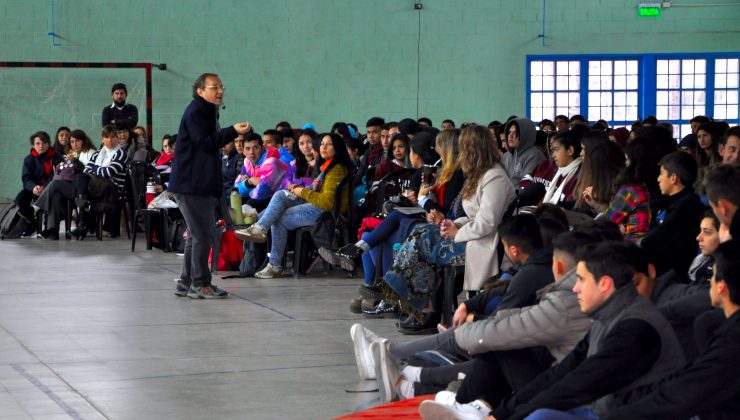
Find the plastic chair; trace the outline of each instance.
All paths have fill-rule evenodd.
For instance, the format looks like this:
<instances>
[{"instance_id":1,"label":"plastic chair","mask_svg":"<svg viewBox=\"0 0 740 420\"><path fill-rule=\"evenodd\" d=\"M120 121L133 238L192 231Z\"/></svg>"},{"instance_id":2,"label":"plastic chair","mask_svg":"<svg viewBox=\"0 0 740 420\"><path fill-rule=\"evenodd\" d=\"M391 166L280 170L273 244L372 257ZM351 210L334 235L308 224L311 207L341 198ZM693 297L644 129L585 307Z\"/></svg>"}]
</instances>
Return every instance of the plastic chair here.
<instances>
[{"instance_id":1,"label":"plastic chair","mask_svg":"<svg viewBox=\"0 0 740 420\"><path fill-rule=\"evenodd\" d=\"M151 221L152 217L159 217L161 238L164 245L168 236L168 218L166 209L150 209L146 208L146 186L149 166L146 162L132 161L127 164L127 176L130 181L134 214L132 220L131 251L134 252L136 240L138 223L141 217L144 223L146 239L146 245L148 250L152 250L152 226ZM166 252L166 244L163 248Z\"/></svg>"}]
</instances>

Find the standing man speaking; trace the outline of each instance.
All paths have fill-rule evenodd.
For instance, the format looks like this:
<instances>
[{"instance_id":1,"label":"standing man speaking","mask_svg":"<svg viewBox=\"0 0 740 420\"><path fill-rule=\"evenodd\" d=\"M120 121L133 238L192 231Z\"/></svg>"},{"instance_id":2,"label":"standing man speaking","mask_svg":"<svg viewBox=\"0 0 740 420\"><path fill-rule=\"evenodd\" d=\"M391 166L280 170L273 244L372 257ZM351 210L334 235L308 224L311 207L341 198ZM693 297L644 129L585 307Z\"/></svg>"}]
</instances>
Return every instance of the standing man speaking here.
<instances>
[{"instance_id":1,"label":"standing man speaking","mask_svg":"<svg viewBox=\"0 0 740 420\"><path fill-rule=\"evenodd\" d=\"M219 108L223 104L224 87L218 75L211 73L205 73L197 78L193 86L193 100L186 109L181 120L177 137L177 150L174 156L168 190L174 194L188 227L189 235L186 241L182 273L177 283L175 294L182 297L187 296L194 299L226 298L228 293L211 284L211 275L208 265L208 256L213 243L215 225L214 198L219 199L223 193L221 169L221 148L232 141L240 134L245 134L251 127L247 121L222 129L219 125Z\"/></svg>"}]
</instances>

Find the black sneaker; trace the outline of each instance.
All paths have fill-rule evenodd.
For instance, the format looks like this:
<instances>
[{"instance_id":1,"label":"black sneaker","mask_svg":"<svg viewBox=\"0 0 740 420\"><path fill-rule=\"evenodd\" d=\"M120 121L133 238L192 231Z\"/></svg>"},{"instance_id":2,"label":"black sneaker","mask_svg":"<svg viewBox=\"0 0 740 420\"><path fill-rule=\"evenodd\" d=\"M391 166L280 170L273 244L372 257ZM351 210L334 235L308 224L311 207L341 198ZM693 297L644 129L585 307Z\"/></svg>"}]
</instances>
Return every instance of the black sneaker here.
<instances>
[{"instance_id":1,"label":"black sneaker","mask_svg":"<svg viewBox=\"0 0 740 420\"><path fill-rule=\"evenodd\" d=\"M222 298L226 298L228 296L228 292L219 288L218 287L214 285L210 285L210 287L215 295Z\"/></svg>"},{"instance_id":2,"label":"black sneaker","mask_svg":"<svg viewBox=\"0 0 740 420\"><path fill-rule=\"evenodd\" d=\"M176 283L176 289L174 293L176 296L181 297L187 297L190 287L190 285L185 283L182 279L178 278L179 279L175 279Z\"/></svg>"},{"instance_id":3,"label":"black sneaker","mask_svg":"<svg viewBox=\"0 0 740 420\"><path fill-rule=\"evenodd\" d=\"M363 254L363 250L353 244L350 244L334 252L334 257L339 261L339 265L344 269L348 271L353 271L362 254Z\"/></svg>"},{"instance_id":4,"label":"black sneaker","mask_svg":"<svg viewBox=\"0 0 740 420\"><path fill-rule=\"evenodd\" d=\"M227 297L228 293L225 292L211 286L197 287L191 285L189 290L187 296L192 299L223 299Z\"/></svg>"},{"instance_id":5,"label":"black sneaker","mask_svg":"<svg viewBox=\"0 0 740 420\"><path fill-rule=\"evenodd\" d=\"M363 315L367 318L396 318L398 310L396 305L389 304L382 300L371 310L363 310Z\"/></svg>"}]
</instances>

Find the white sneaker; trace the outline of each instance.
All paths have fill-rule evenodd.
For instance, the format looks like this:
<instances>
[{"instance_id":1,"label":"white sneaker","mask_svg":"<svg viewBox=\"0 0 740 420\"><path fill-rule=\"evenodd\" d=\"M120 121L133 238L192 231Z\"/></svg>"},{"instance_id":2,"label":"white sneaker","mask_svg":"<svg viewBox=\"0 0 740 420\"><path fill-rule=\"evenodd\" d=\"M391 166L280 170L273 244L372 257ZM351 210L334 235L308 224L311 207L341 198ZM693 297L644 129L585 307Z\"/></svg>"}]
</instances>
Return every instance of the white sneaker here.
<instances>
[{"instance_id":1,"label":"white sneaker","mask_svg":"<svg viewBox=\"0 0 740 420\"><path fill-rule=\"evenodd\" d=\"M354 352L359 375L363 379L376 379L375 368L375 360L369 346L375 341L379 341L383 339L371 331L360 324L357 323L352 325L350 332L354 347Z\"/></svg>"},{"instance_id":2,"label":"white sneaker","mask_svg":"<svg viewBox=\"0 0 740 420\"><path fill-rule=\"evenodd\" d=\"M491 409L486 406L481 400L476 400L468 404L462 404L456 403L451 405L429 400L424 400L419 408L419 412L424 420L484 420L490 415Z\"/></svg>"},{"instance_id":3,"label":"white sneaker","mask_svg":"<svg viewBox=\"0 0 740 420\"><path fill-rule=\"evenodd\" d=\"M400 370L393 360L390 353L387 349L388 339L383 339L372 342L371 349L375 362L375 372L380 394L380 399L381 403L387 403L398 399L397 385L402 377Z\"/></svg>"},{"instance_id":4,"label":"white sneaker","mask_svg":"<svg viewBox=\"0 0 740 420\"><path fill-rule=\"evenodd\" d=\"M255 277L263 279L271 279L277 277L282 277L282 268L273 267L269 262L264 269L256 273L255 272Z\"/></svg>"},{"instance_id":5,"label":"white sneaker","mask_svg":"<svg viewBox=\"0 0 740 420\"><path fill-rule=\"evenodd\" d=\"M262 243L266 242L267 238L267 230L258 224L256 223L247 228L241 229L235 231L235 236L239 239L243 241L249 241L258 243Z\"/></svg>"},{"instance_id":6,"label":"white sneaker","mask_svg":"<svg viewBox=\"0 0 740 420\"><path fill-rule=\"evenodd\" d=\"M436 402L448 405L454 405L456 402L456 393L448 390L444 390L437 393L434 400Z\"/></svg>"}]
</instances>

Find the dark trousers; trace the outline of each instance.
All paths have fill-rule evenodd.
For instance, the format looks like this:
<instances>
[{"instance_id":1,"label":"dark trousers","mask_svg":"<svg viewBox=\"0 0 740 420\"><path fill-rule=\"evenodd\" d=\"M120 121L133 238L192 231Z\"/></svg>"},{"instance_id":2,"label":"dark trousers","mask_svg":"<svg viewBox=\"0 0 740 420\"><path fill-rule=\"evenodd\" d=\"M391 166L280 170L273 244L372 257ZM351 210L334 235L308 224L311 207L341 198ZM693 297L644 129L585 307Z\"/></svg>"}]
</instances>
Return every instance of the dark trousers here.
<instances>
[{"instance_id":1,"label":"dark trousers","mask_svg":"<svg viewBox=\"0 0 740 420\"><path fill-rule=\"evenodd\" d=\"M181 193L176 193L175 195L179 208L188 227L189 234L185 244L184 258L181 279L186 284L191 284L195 287L203 287L211 285L211 275L208 263L208 256L213 244L215 229L215 219L213 197Z\"/></svg>"},{"instance_id":2,"label":"dark trousers","mask_svg":"<svg viewBox=\"0 0 740 420\"><path fill-rule=\"evenodd\" d=\"M90 183L91 178L86 174L80 173L75 176L74 184L75 182L75 188L77 195L89 201L89 192L88 188ZM77 222L78 226L82 225L82 226L86 225L87 220L88 216L88 212L78 208L78 218Z\"/></svg>"},{"instance_id":3,"label":"dark trousers","mask_svg":"<svg viewBox=\"0 0 740 420\"><path fill-rule=\"evenodd\" d=\"M459 403L469 403L480 397L494 407L498 406L501 401L512 392L520 389L541 373L550 367L553 360L547 348L538 347L507 351L496 351L475 355L472 367L463 381L456 398Z\"/></svg>"},{"instance_id":4,"label":"dark trousers","mask_svg":"<svg viewBox=\"0 0 740 420\"><path fill-rule=\"evenodd\" d=\"M46 229L53 230L57 230L60 222L66 213L66 200L73 200L75 197L75 187L73 182L58 180L52 180L46 187L37 200L37 205L41 211L47 214L46 223Z\"/></svg>"},{"instance_id":5,"label":"dark trousers","mask_svg":"<svg viewBox=\"0 0 740 420\"><path fill-rule=\"evenodd\" d=\"M34 220L34 212L31 204L36 197L33 193L23 188L17 195L15 199L15 202L18 207L19 211L22 215L30 220Z\"/></svg>"}]
</instances>

